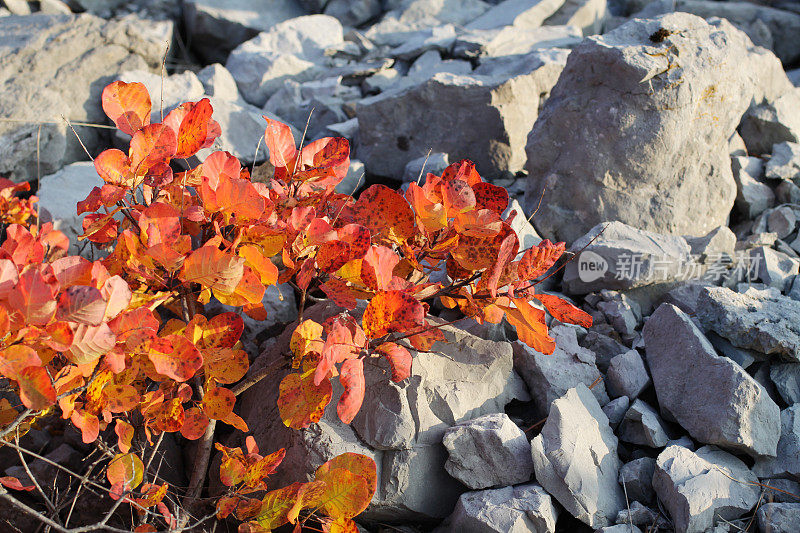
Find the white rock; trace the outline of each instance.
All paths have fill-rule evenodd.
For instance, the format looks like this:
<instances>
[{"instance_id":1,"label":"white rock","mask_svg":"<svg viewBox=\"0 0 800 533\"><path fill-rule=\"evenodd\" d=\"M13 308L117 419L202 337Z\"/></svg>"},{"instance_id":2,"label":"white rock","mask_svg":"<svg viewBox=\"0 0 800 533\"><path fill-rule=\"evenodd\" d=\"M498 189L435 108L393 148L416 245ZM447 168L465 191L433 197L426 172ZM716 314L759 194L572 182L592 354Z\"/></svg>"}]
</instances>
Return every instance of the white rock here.
<instances>
[{"instance_id":1,"label":"white rock","mask_svg":"<svg viewBox=\"0 0 800 533\"><path fill-rule=\"evenodd\" d=\"M327 69L324 53L325 48L343 43L343 32L341 24L337 19L326 15L310 15L294 18L277 24L236 48L227 59L226 66L236 81L242 96L249 102L260 107L264 105L270 95L279 89L286 80L301 82L323 77Z\"/></svg>"},{"instance_id":2,"label":"white rock","mask_svg":"<svg viewBox=\"0 0 800 533\"><path fill-rule=\"evenodd\" d=\"M104 183L98 175L92 162L79 162L68 165L54 174L42 177L37 194L39 201L38 205L50 214L54 223L54 228L63 232L70 240L70 254L77 254L80 244L77 240L77 236L83 233L82 222L84 215L76 215L76 204L85 199L94 187L101 187Z\"/></svg>"},{"instance_id":3,"label":"white rock","mask_svg":"<svg viewBox=\"0 0 800 533\"><path fill-rule=\"evenodd\" d=\"M505 220L513 209L517 214L510 224L512 229L516 232L520 242L519 253L516 259L519 260L526 250L539 245L542 240L528 219L519 201L515 198L511 198L508 206L501 217Z\"/></svg>"},{"instance_id":4,"label":"white rock","mask_svg":"<svg viewBox=\"0 0 800 533\"><path fill-rule=\"evenodd\" d=\"M541 26L546 19L555 13L564 4L564 0L537 0L533 3L529 0L504 0L491 8L487 12L476 18L465 26L467 30L484 30L512 26L520 28L535 28Z\"/></svg>"},{"instance_id":5,"label":"white rock","mask_svg":"<svg viewBox=\"0 0 800 533\"><path fill-rule=\"evenodd\" d=\"M455 531L475 533L554 533L557 518L559 513L550 496L539 485L532 483L512 487L464 493L460 498L452 515L435 532L440 533Z\"/></svg>"},{"instance_id":6,"label":"white rock","mask_svg":"<svg viewBox=\"0 0 800 533\"><path fill-rule=\"evenodd\" d=\"M611 401L601 408L608 418L610 426L615 430L622 420L630 405L630 399L626 396L622 396Z\"/></svg>"},{"instance_id":7,"label":"white rock","mask_svg":"<svg viewBox=\"0 0 800 533\"><path fill-rule=\"evenodd\" d=\"M540 434L531 441L532 453L537 481L575 517L593 527L603 527L611 524L619 511L626 507L623 492L617 481L620 465L617 453L617 440L595 398L582 383L553 403L547 420Z\"/></svg>"},{"instance_id":8,"label":"white rock","mask_svg":"<svg viewBox=\"0 0 800 533\"><path fill-rule=\"evenodd\" d=\"M766 177L771 179L796 180L800 180L800 144L793 142L783 142L772 146L772 156L766 165Z\"/></svg>"},{"instance_id":9,"label":"white rock","mask_svg":"<svg viewBox=\"0 0 800 533\"><path fill-rule=\"evenodd\" d=\"M555 25L571 25L576 26L582 29L584 36L592 35L601 33L605 21L608 15L607 6L607 0L566 0L560 8L554 14L544 21L544 24Z\"/></svg>"},{"instance_id":10,"label":"white rock","mask_svg":"<svg viewBox=\"0 0 800 533\"><path fill-rule=\"evenodd\" d=\"M742 118L739 131L747 146L749 153L756 155L771 153L773 145L783 142L800 142L800 119L795 111L800 104L800 87L794 89L772 100L750 107Z\"/></svg>"},{"instance_id":11,"label":"white rock","mask_svg":"<svg viewBox=\"0 0 800 533\"><path fill-rule=\"evenodd\" d=\"M195 73L188 71L163 77L159 74L142 70L123 71L118 77L119 80L128 83L138 82L144 84L150 96L152 108L151 117L151 122L161 122L161 114L162 108L165 117L168 112L181 103L200 100L204 94L204 87ZM120 137L125 136L125 134L119 133Z\"/></svg>"},{"instance_id":12,"label":"white rock","mask_svg":"<svg viewBox=\"0 0 800 533\"><path fill-rule=\"evenodd\" d=\"M737 185L737 194L735 202L736 209L750 220L775 204L775 195L769 186L757 180L764 172L764 163L760 158L750 157L732 157L732 163L733 175Z\"/></svg>"},{"instance_id":13,"label":"white rock","mask_svg":"<svg viewBox=\"0 0 800 533\"><path fill-rule=\"evenodd\" d=\"M488 30L473 30L459 35L454 46L453 55L466 58L480 57L499 57L503 56L529 53L535 50L550 48L572 48L582 40L582 33L578 27L566 25L559 26L545 26L534 28L522 28L511 26Z\"/></svg>"},{"instance_id":14,"label":"white rock","mask_svg":"<svg viewBox=\"0 0 800 533\"><path fill-rule=\"evenodd\" d=\"M443 444L450 455L444 467L451 475L472 489L481 489L493 487L503 487L528 482L533 474L530 444L524 432L504 413L497 413L462 422L445 431Z\"/></svg>"},{"instance_id":15,"label":"white rock","mask_svg":"<svg viewBox=\"0 0 800 533\"><path fill-rule=\"evenodd\" d=\"M529 173L525 207L532 211L544 191L542 207L534 223L542 237L571 243L600 222L612 220L657 233L701 235L725 223L737 193L730 168L728 141L753 98L762 98L764 92L781 90L766 84L770 76L783 76L784 90L791 90L777 58L752 45L748 37L724 20L707 21L685 13L675 13L652 19L634 19L605 35L589 37L572 50L565 68L528 137L526 169ZM662 28L673 32L661 43L654 43L649 37ZM692 122L693 135L687 135L686 124ZM729 69L729 74L722 75L720 69ZM630 158L619 154L637 154Z\"/></svg>"},{"instance_id":16,"label":"white rock","mask_svg":"<svg viewBox=\"0 0 800 533\"><path fill-rule=\"evenodd\" d=\"M358 26L368 21L381 13L381 0L330 0L325 5L324 14L335 17L345 26Z\"/></svg>"},{"instance_id":17,"label":"white rock","mask_svg":"<svg viewBox=\"0 0 800 533\"><path fill-rule=\"evenodd\" d=\"M718 518L729 520L735 519L747 513L758 501L760 490L756 484L758 480L739 459L713 446L706 446L695 452L679 446L669 446L658 456L652 484L659 499L670 514L677 533L701 533L713 526Z\"/></svg>"},{"instance_id":18,"label":"white rock","mask_svg":"<svg viewBox=\"0 0 800 533\"><path fill-rule=\"evenodd\" d=\"M798 524L800 524L800 503L792 502L794 503L768 503L760 506L757 512L757 521L760 533L793 533L797 531Z\"/></svg>"},{"instance_id":19,"label":"white rock","mask_svg":"<svg viewBox=\"0 0 800 533\"><path fill-rule=\"evenodd\" d=\"M187 0L184 4L184 16L191 47L208 61L223 61L228 53L238 45L253 37L260 31L266 31L279 23L305 14L304 10L293 0Z\"/></svg>"},{"instance_id":20,"label":"white rock","mask_svg":"<svg viewBox=\"0 0 800 533\"><path fill-rule=\"evenodd\" d=\"M240 98L235 80L228 70L222 64L216 63L205 67L197 73L197 77L203 86L204 94L221 100L238 101Z\"/></svg>"}]
</instances>

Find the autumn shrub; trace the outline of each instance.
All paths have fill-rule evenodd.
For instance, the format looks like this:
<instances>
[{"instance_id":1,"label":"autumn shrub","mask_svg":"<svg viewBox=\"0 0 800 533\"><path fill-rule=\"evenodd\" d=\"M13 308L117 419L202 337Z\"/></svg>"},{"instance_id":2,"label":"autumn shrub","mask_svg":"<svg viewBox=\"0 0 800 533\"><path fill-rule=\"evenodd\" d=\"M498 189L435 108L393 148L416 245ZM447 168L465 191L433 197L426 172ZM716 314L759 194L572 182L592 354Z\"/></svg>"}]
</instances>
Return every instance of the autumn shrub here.
<instances>
[{"instance_id":1,"label":"autumn shrub","mask_svg":"<svg viewBox=\"0 0 800 533\"><path fill-rule=\"evenodd\" d=\"M115 503L97 522L106 529L120 504L132 508L126 524L137 531L175 530L203 522L202 492L214 446L221 455L219 478L228 491L215 501L212 515L243 521L240 531L267 531L290 522L299 530L311 520L326 531L356 531L352 518L366 508L376 489L376 464L368 457L350 453L333 458L314 472L314 479L279 488L269 487L269 475L278 469L286 451L273 450L263 457L251 436L242 448L227 448L213 439L219 422L246 433L247 423L235 413L236 397L262 379L281 379L278 408L286 426L300 430L319 421L332 398L332 380L337 379L344 389L335 407L341 421L351 423L365 395L364 360L383 357L391 370L387 378L399 383L411 375L414 351L431 351L442 336L442 322L428 319L434 300L482 323L508 320L521 340L542 353L553 353L554 341L548 336L544 308L559 320L590 326L592 318L559 297L535 292L536 284L564 253L564 244L546 241L523 252L511 224L515 211L504 216L510 199L504 189L482 180L470 161L454 162L439 176L427 174L422 185L411 183L404 195L382 185L371 185L356 198L334 191L349 169L349 143L343 138L322 138L298 149L289 126L267 118L264 139L275 174L265 183L258 183L232 154L216 150L195 167L189 163L200 150L211 147L221 132L208 99L181 104L158 123L151 123L151 100L143 84L114 82L103 91L102 107L120 131L131 136L128 152L109 148L93 160L101 182L76 208L84 217L81 239L107 254L101 261L66 254L70 244L62 233L38 221L34 197L20 198L28 185L0 182L0 214L5 234L0 253L0 369L19 401L0 399L0 438L24 457L32 453L19 445L18 437L50 415L67 420L104 456L105 481L69 472L83 486L106 490ZM282 366L250 372L248 354L242 349L243 313L256 320L265 319L265 287L290 282L297 294L300 315ZM37 481L0 477L0 497L58 529L70 531L64 515ZM153 457L165 432L197 443L188 487L170 487L153 469ZM343 311L320 324L303 317L308 300L331 300ZM33 508L11 497L6 489L35 492L47 506ZM212 298L237 310L211 316L204 310ZM359 299L367 305L355 313Z\"/></svg>"}]
</instances>

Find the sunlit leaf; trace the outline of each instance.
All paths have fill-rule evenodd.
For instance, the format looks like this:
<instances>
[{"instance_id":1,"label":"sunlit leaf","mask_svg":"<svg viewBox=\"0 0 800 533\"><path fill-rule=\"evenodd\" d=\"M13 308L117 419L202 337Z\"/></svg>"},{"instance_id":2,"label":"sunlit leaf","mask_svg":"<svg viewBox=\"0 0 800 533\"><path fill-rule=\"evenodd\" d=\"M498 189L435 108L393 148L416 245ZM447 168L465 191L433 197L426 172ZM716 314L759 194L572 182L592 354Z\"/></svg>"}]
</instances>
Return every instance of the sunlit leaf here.
<instances>
[{"instance_id":1,"label":"sunlit leaf","mask_svg":"<svg viewBox=\"0 0 800 533\"><path fill-rule=\"evenodd\" d=\"M325 408L331 400L332 388L330 381L325 380L315 387L313 380L313 370L303 374L295 373L288 374L281 382L279 388L278 408L284 424L293 429L301 429L319 421L324 413Z\"/></svg>"}]
</instances>

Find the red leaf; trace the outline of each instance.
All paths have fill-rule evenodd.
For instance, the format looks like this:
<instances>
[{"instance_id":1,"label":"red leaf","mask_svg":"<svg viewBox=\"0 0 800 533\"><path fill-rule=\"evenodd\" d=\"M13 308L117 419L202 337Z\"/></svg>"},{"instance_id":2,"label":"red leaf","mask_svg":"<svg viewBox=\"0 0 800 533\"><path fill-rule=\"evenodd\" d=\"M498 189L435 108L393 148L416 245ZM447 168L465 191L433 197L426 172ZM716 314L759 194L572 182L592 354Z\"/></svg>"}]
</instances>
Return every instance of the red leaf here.
<instances>
[{"instance_id":1,"label":"red leaf","mask_svg":"<svg viewBox=\"0 0 800 533\"><path fill-rule=\"evenodd\" d=\"M45 368L38 366L31 366L22 370L16 377L20 390L20 398L25 406L34 410L43 410L56 403L56 393L49 376Z\"/></svg>"},{"instance_id":2,"label":"red leaf","mask_svg":"<svg viewBox=\"0 0 800 533\"><path fill-rule=\"evenodd\" d=\"M97 156L94 160L94 166L99 176L108 184L121 187L132 187L134 184L134 178L130 160L123 152L117 149L107 149ZM80 215L80 206L78 212Z\"/></svg>"},{"instance_id":3,"label":"red leaf","mask_svg":"<svg viewBox=\"0 0 800 533\"><path fill-rule=\"evenodd\" d=\"M313 370L303 374L295 373L288 374L281 382L279 388L278 408L282 419L285 425L293 429L303 429L314 423L319 422L332 396L332 387L330 381L325 380L316 387L313 382Z\"/></svg>"},{"instance_id":4,"label":"red leaf","mask_svg":"<svg viewBox=\"0 0 800 533\"><path fill-rule=\"evenodd\" d=\"M424 323L425 310L422 304L412 296L400 291L393 291L379 292L368 304L363 317L363 326L365 334L371 338L377 338L394 331L406 332Z\"/></svg>"},{"instance_id":5,"label":"red leaf","mask_svg":"<svg viewBox=\"0 0 800 533\"><path fill-rule=\"evenodd\" d=\"M70 287L59 296L56 317L59 320L63 320L93 326L99 326L103 321L106 307L106 303L100 291L94 287L74 285Z\"/></svg>"},{"instance_id":6,"label":"red leaf","mask_svg":"<svg viewBox=\"0 0 800 533\"><path fill-rule=\"evenodd\" d=\"M18 478L10 476L0 477L0 484L8 488L13 490L30 491L35 489L35 485L25 486L23 485Z\"/></svg>"},{"instance_id":7,"label":"red leaf","mask_svg":"<svg viewBox=\"0 0 800 533\"><path fill-rule=\"evenodd\" d=\"M375 238L381 237L393 242L403 242L412 237L415 231L414 222L414 214L406 200L398 193L383 185L376 184L363 191L355 204L345 206L341 212L340 219L345 222L359 224L367 228Z\"/></svg>"},{"instance_id":8,"label":"red leaf","mask_svg":"<svg viewBox=\"0 0 800 533\"><path fill-rule=\"evenodd\" d=\"M206 97L196 103L188 102L171 111L163 121L168 126L176 133L178 143L175 158L187 158L193 155L203 147L207 140L209 123L213 110L210 102Z\"/></svg>"},{"instance_id":9,"label":"red leaf","mask_svg":"<svg viewBox=\"0 0 800 533\"><path fill-rule=\"evenodd\" d=\"M383 343L376 348L376 352L386 358L390 365L392 374L391 381L398 382L402 381L410 376L412 365L412 357L410 353L406 348L395 343Z\"/></svg>"},{"instance_id":10,"label":"red leaf","mask_svg":"<svg viewBox=\"0 0 800 533\"><path fill-rule=\"evenodd\" d=\"M152 342L148 356L152 362L157 372L180 382L188 381L202 367L203 361L202 356L195 346L185 337L177 335L168 335Z\"/></svg>"},{"instance_id":11,"label":"red leaf","mask_svg":"<svg viewBox=\"0 0 800 533\"><path fill-rule=\"evenodd\" d=\"M364 400L364 392L365 388L364 377L364 359L347 359L342 365L339 375L339 382L344 387L344 391L339 399L339 403L336 407L336 412L343 423L348 424L353 421Z\"/></svg>"},{"instance_id":12,"label":"red leaf","mask_svg":"<svg viewBox=\"0 0 800 533\"><path fill-rule=\"evenodd\" d=\"M393 270L400 261L400 257L390 248L383 246L372 246L363 257L361 275L362 279L369 288L374 290L383 291L388 290L393 276Z\"/></svg>"},{"instance_id":13,"label":"red leaf","mask_svg":"<svg viewBox=\"0 0 800 533\"><path fill-rule=\"evenodd\" d=\"M167 163L175 155L177 148L177 138L174 132L167 126L163 124L151 124L136 132L131 140L129 154L130 164L136 176L144 176L151 167L161 163Z\"/></svg>"},{"instance_id":14,"label":"red leaf","mask_svg":"<svg viewBox=\"0 0 800 533\"><path fill-rule=\"evenodd\" d=\"M102 107L107 116L115 123L118 129L130 135L134 135L134 133L150 123L151 103L150 97L146 88L143 83L127 83L120 81L115 81L104 88L102 95Z\"/></svg>"},{"instance_id":15,"label":"red leaf","mask_svg":"<svg viewBox=\"0 0 800 533\"><path fill-rule=\"evenodd\" d=\"M297 155L295 142L289 126L273 119L263 116L267 122L267 126L265 130L265 143L269 151L269 156L270 162L274 167L278 168L282 167L287 168L293 163Z\"/></svg>"},{"instance_id":16,"label":"red leaf","mask_svg":"<svg viewBox=\"0 0 800 533\"><path fill-rule=\"evenodd\" d=\"M27 268L19 277L19 283L8 293L8 302L10 306L21 314L26 324L33 325L46 325L53 317L57 307L55 296L58 291L58 282L54 275L50 276L52 269L48 271L43 268Z\"/></svg>"}]
</instances>

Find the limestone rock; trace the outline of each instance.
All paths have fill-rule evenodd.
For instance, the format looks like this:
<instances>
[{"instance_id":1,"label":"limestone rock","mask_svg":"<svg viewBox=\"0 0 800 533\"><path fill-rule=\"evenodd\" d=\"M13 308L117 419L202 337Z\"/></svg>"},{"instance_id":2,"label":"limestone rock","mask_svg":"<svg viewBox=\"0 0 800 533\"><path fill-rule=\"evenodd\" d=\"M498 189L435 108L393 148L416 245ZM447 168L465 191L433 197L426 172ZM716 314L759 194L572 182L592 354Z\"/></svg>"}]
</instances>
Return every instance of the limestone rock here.
<instances>
[{"instance_id":1,"label":"limestone rock","mask_svg":"<svg viewBox=\"0 0 800 533\"><path fill-rule=\"evenodd\" d=\"M473 533L554 533L556 521L559 513L550 496L539 485L532 483L512 487L464 493L460 498L452 515L434 532L441 533L452 531L461 531Z\"/></svg>"},{"instance_id":2,"label":"limestone rock","mask_svg":"<svg viewBox=\"0 0 800 533\"><path fill-rule=\"evenodd\" d=\"M444 468L454 477L472 489L509 486L529 481L533 473L533 466L531 459L530 445L524 432L504 413L484 415L478 418L457 424L445 432L443 442L448 451L449 457Z\"/></svg>"},{"instance_id":3,"label":"limestone rock","mask_svg":"<svg viewBox=\"0 0 800 533\"><path fill-rule=\"evenodd\" d=\"M635 398L639 396L644 389L652 383L643 359L637 350L631 350L613 358L608 369L606 379L606 383L608 391L611 397L627 396L631 398Z\"/></svg>"},{"instance_id":4,"label":"limestone rock","mask_svg":"<svg viewBox=\"0 0 800 533\"><path fill-rule=\"evenodd\" d=\"M294 0L186 0L184 4L184 17L190 41L189 46L208 62L224 61L230 51L240 44L250 39L262 31L266 31L279 23L305 14L304 10Z\"/></svg>"},{"instance_id":5,"label":"limestone rock","mask_svg":"<svg viewBox=\"0 0 800 533\"><path fill-rule=\"evenodd\" d=\"M675 306L663 303L649 318L643 329L647 360L662 414L666 419L677 421L694 438L702 442L727 447L744 452L754 457L775 455L779 436L780 415L778 407L769 397L765 389L738 365L729 359L717 355L711 344L687 315Z\"/></svg>"},{"instance_id":6,"label":"limestone rock","mask_svg":"<svg viewBox=\"0 0 800 533\"><path fill-rule=\"evenodd\" d=\"M707 21L686 13L675 13L651 19L635 19L604 35L589 37L571 52L567 65L529 136L527 146L529 179L525 205L531 212L544 192L541 209L534 223L542 236L571 243L601 221L614 220L645 230L661 233L703 235L715 227L725 224L737 190L730 170L728 141L753 98L765 91L789 90L786 86L766 87L766 77L782 75L784 83L789 85L777 59L753 47L747 36L723 20ZM672 32L662 43L654 43L649 37L662 28ZM687 135L686 123L692 122L692 135Z\"/></svg>"},{"instance_id":7,"label":"limestone rock","mask_svg":"<svg viewBox=\"0 0 800 533\"><path fill-rule=\"evenodd\" d=\"M800 302L784 296L753 292L742 294L720 287L708 287L699 295L697 315L704 327L727 339L735 346L751 349L769 355L773 354L786 361L800 362Z\"/></svg>"},{"instance_id":8,"label":"limestone rock","mask_svg":"<svg viewBox=\"0 0 800 533\"><path fill-rule=\"evenodd\" d=\"M643 401L636 399L626 413L617 430L618 438L624 442L654 448L660 448L666 445L669 440L669 436L664 427L664 422L655 410Z\"/></svg>"},{"instance_id":9,"label":"limestone rock","mask_svg":"<svg viewBox=\"0 0 800 533\"><path fill-rule=\"evenodd\" d=\"M619 478L619 482L628 498L630 500L647 504L655 500L655 494L652 485L652 480L656 462L652 457L642 457L633 460L623 465L620 469Z\"/></svg>"},{"instance_id":10,"label":"limestone rock","mask_svg":"<svg viewBox=\"0 0 800 533\"><path fill-rule=\"evenodd\" d=\"M653 481L653 486L658 497L671 516L677 533L702 533L713 526L718 517L727 520L735 519L745 514L757 503L760 491L756 478L739 459L713 446L706 446L694 452L679 446L669 446L658 456Z\"/></svg>"},{"instance_id":11,"label":"limestone rock","mask_svg":"<svg viewBox=\"0 0 800 533\"><path fill-rule=\"evenodd\" d=\"M513 56L503 63L482 64L470 76L439 73L423 83L398 92L392 91L362 100L357 107L360 130L358 154L371 174L399 178L409 160L424 156L428 151L448 153L451 159L471 158L482 175L492 175L504 170L516 171L522 168L525 157L522 149L528 132L537 116L540 98L548 93L561 72L566 54L548 52L519 57Z\"/></svg>"},{"instance_id":12,"label":"limestone rock","mask_svg":"<svg viewBox=\"0 0 800 533\"><path fill-rule=\"evenodd\" d=\"M777 447L777 456L773 458L764 458L757 461L753 468L754 473L760 477L800 477L800 404L796 403L781 412L781 435Z\"/></svg>"},{"instance_id":13,"label":"limestone rock","mask_svg":"<svg viewBox=\"0 0 800 533\"><path fill-rule=\"evenodd\" d=\"M581 383L588 387L597 381L601 375L595 364L594 354L589 350L580 346L574 329L567 326L556 326L550 329L550 334L557 343L553 354L545 355L519 341L513 343L515 369L527 385L535 405L535 415L537 419L546 417L551 408L552 402L561 397L569 390ZM605 405L609 400L604 384L601 380L591 390L600 405Z\"/></svg>"},{"instance_id":14,"label":"limestone rock","mask_svg":"<svg viewBox=\"0 0 800 533\"><path fill-rule=\"evenodd\" d=\"M757 521L760 533L792 533L796 531L800 520L800 503L768 503L759 507L757 513Z\"/></svg>"},{"instance_id":15,"label":"limestone rock","mask_svg":"<svg viewBox=\"0 0 800 533\"><path fill-rule=\"evenodd\" d=\"M621 488L617 481L620 465L617 453L617 440L608 424L608 420L594 397L586 386L579 384L553 403L547 420L540 434L531 441L532 453L537 481L575 517L592 527L602 527L612 524L618 512L625 507L625 499Z\"/></svg>"},{"instance_id":16,"label":"limestone rock","mask_svg":"<svg viewBox=\"0 0 800 533\"><path fill-rule=\"evenodd\" d=\"M164 39L171 39L172 23L159 22L148 25L134 16L118 21L106 21L91 15L54 15L34 14L23 17L0 17L0 118L13 120L0 122L0 175L17 182L32 180L52 173L67 164L87 159L85 152L62 119L61 115L73 122L105 123L107 119L101 108L101 90L123 71L135 69L158 69L165 46ZM100 145L105 143L105 130L74 126L90 153L96 153Z\"/></svg>"}]
</instances>

